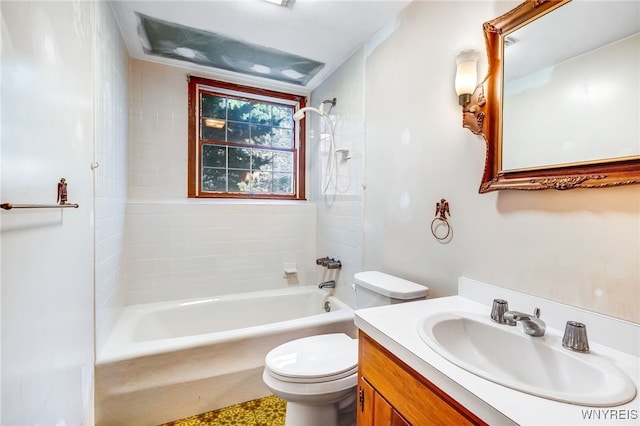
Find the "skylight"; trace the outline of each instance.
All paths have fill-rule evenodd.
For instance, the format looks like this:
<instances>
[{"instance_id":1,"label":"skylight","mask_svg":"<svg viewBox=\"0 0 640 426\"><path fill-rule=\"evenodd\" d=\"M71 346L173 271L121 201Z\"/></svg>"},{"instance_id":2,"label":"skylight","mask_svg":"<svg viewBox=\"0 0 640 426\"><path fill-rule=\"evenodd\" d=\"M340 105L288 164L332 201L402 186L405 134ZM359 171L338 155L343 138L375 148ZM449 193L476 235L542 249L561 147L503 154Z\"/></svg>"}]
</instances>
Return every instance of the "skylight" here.
<instances>
[{"instance_id":1,"label":"skylight","mask_svg":"<svg viewBox=\"0 0 640 426\"><path fill-rule=\"evenodd\" d=\"M195 63L201 65L279 81L304 86L323 68L325 64L317 61L275 49L261 46L237 40L215 33L156 19L140 13L136 13L138 17L138 33L144 53L157 56Z\"/></svg>"}]
</instances>

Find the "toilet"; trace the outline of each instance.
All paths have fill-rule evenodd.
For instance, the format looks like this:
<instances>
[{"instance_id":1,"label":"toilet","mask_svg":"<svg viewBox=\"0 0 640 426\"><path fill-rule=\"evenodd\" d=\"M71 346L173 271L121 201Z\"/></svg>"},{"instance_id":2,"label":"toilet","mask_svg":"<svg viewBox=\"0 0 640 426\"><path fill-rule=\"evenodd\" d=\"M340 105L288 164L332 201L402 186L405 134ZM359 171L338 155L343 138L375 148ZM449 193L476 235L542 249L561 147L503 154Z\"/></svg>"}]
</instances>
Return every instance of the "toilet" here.
<instances>
[{"instance_id":1,"label":"toilet","mask_svg":"<svg viewBox=\"0 0 640 426\"><path fill-rule=\"evenodd\" d=\"M287 342L271 350L266 356L263 380L269 390L287 402L285 426L338 426L338 413L351 407L355 408L354 402L356 397L358 348L357 340L343 333L335 333L306 337ZM428 287L377 271L368 271L355 274L356 309L393 304L425 299L428 294Z\"/></svg>"}]
</instances>

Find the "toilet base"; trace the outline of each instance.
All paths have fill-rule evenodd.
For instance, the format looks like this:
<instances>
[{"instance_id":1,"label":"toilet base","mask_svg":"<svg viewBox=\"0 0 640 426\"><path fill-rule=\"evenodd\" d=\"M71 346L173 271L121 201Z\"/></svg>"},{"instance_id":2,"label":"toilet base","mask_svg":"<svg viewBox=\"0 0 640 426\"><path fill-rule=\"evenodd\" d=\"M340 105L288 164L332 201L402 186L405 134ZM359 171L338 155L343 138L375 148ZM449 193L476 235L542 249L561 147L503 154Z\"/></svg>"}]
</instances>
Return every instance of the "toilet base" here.
<instances>
[{"instance_id":1,"label":"toilet base","mask_svg":"<svg viewBox=\"0 0 640 426\"><path fill-rule=\"evenodd\" d=\"M338 425L338 407L336 403L316 406L296 403L294 402L287 402L286 413L285 426L323 426Z\"/></svg>"}]
</instances>

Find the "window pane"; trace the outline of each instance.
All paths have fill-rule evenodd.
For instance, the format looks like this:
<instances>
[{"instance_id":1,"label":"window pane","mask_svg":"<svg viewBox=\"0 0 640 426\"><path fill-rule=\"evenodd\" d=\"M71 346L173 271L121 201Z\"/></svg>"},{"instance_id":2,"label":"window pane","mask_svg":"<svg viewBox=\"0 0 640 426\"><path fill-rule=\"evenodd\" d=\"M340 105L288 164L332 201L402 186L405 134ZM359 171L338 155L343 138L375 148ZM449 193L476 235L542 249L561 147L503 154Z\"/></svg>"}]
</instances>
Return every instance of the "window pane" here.
<instances>
[{"instance_id":1,"label":"window pane","mask_svg":"<svg viewBox=\"0 0 640 426\"><path fill-rule=\"evenodd\" d=\"M265 171L269 171L273 169L272 160L274 156L274 152L269 150L253 150L252 155L252 169L255 170Z\"/></svg>"},{"instance_id":2,"label":"window pane","mask_svg":"<svg viewBox=\"0 0 640 426\"><path fill-rule=\"evenodd\" d=\"M273 173L273 193L284 194L293 194L293 175L290 173Z\"/></svg>"},{"instance_id":3,"label":"window pane","mask_svg":"<svg viewBox=\"0 0 640 426\"><path fill-rule=\"evenodd\" d=\"M251 166L251 150L246 148L242 148L228 147L228 167L238 169L245 169L249 170Z\"/></svg>"},{"instance_id":4,"label":"window pane","mask_svg":"<svg viewBox=\"0 0 640 426\"><path fill-rule=\"evenodd\" d=\"M272 123L274 126L286 128L291 129L293 128L293 110L291 107L277 106L275 104L272 108Z\"/></svg>"},{"instance_id":5,"label":"window pane","mask_svg":"<svg viewBox=\"0 0 640 426\"><path fill-rule=\"evenodd\" d=\"M227 182L225 169L203 168L202 173L202 187L203 191L208 191L213 192L215 191L226 192L227 188L226 184Z\"/></svg>"},{"instance_id":6,"label":"window pane","mask_svg":"<svg viewBox=\"0 0 640 426\"><path fill-rule=\"evenodd\" d=\"M226 119L226 98L220 96L203 93L201 98L202 102L202 118L217 118Z\"/></svg>"},{"instance_id":7,"label":"window pane","mask_svg":"<svg viewBox=\"0 0 640 426\"><path fill-rule=\"evenodd\" d=\"M271 146L271 141L273 128L271 126L257 125L251 125L251 139L254 144L258 145L267 146Z\"/></svg>"},{"instance_id":8,"label":"window pane","mask_svg":"<svg viewBox=\"0 0 640 426\"><path fill-rule=\"evenodd\" d=\"M202 146L202 165L205 167L219 167L226 168L226 147L207 144Z\"/></svg>"},{"instance_id":9,"label":"window pane","mask_svg":"<svg viewBox=\"0 0 640 426\"><path fill-rule=\"evenodd\" d=\"M273 177L272 173L268 172L264 172L259 172L253 174L254 178L252 182L252 191L258 193L272 193L272 183Z\"/></svg>"},{"instance_id":10,"label":"window pane","mask_svg":"<svg viewBox=\"0 0 640 426\"><path fill-rule=\"evenodd\" d=\"M251 172L248 170L228 170L229 180L229 192L250 192Z\"/></svg>"},{"instance_id":11,"label":"window pane","mask_svg":"<svg viewBox=\"0 0 640 426\"><path fill-rule=\"evenodd\" d=\"M202 139L207 140L225 141L225 128L218 128L207 126L207 120L211 119L202 119Z\"/></svg>"},{"instance_id":12,"label":"window pane","mask_svg":"<svg viewBox=\"0 0 640 426\"><path fill-rule=\"evenodd\" d=\"M227 141L236 143L249 144L250 142L249 123L240 123L228 122L227 129Z\"/></svg>"},{"instance_id":13,"label":"window pane","mask_svg":"<svg viewBox=\"0 0 640 426\"><path fill-rule=\"evenodd\" d=\"M290 172L293 170L293 154L288 152L275 152L273 155L273 171Z\"/></svg>"},{"instance_id":14,"label":"window pane","mask_svg":"<svg viewBox=\"0 0 640 426\"><path fill-rule=\"evenodd\" d=\"M279 128L274 128L271 137L271 144L273 147L284 148L293 148L293 134L292 130L290 130Z\"/></svg>"},{"instance_id":15,"label":"window pane","mask_svg":"<svg viewBox=\"0 0 640 426\"><path fill-rule=\"evenodd\" d=\"M254 103L252 108L251 121L252 123L263 124L271 124L271 105L262 103Z\"/></svg>"},{"instance_id":16,"label":"window pane","mask_svg":"<svg viewBox=\"0 0 640 426\"><path fill-rule=\"evenodd\" d=\"M250 118L251 114L252 107L252 103L248 101L237 99L228 99L227 105L228 111L227 119L231 121L248 122Z\"/></svg>"}]
</instances>

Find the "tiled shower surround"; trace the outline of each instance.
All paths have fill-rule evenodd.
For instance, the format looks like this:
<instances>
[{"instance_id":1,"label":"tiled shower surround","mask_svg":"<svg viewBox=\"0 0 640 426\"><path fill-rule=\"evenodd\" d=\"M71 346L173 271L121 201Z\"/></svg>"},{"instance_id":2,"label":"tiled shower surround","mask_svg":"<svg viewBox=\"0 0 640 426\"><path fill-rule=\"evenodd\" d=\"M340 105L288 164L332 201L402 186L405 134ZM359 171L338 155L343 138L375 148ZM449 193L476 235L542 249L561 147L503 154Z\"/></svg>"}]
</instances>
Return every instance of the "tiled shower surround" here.
<instances>
[{"instance_id":1,"label":"tiled shower surround","mask_svg":"<svg viewBox=\"0 0 640 426\"><path fill-rule=\"evenodd\" d=\"M284 202L276 204L225 202L194 202L128 202L127 207L125 252L126 266L125 302L130 304L271 289L289 285L307 285L315 283L315 205L299 202ZM296 263L298 271L297 275L285 276L283 263Z\"/></svg>"}]
</instances>

